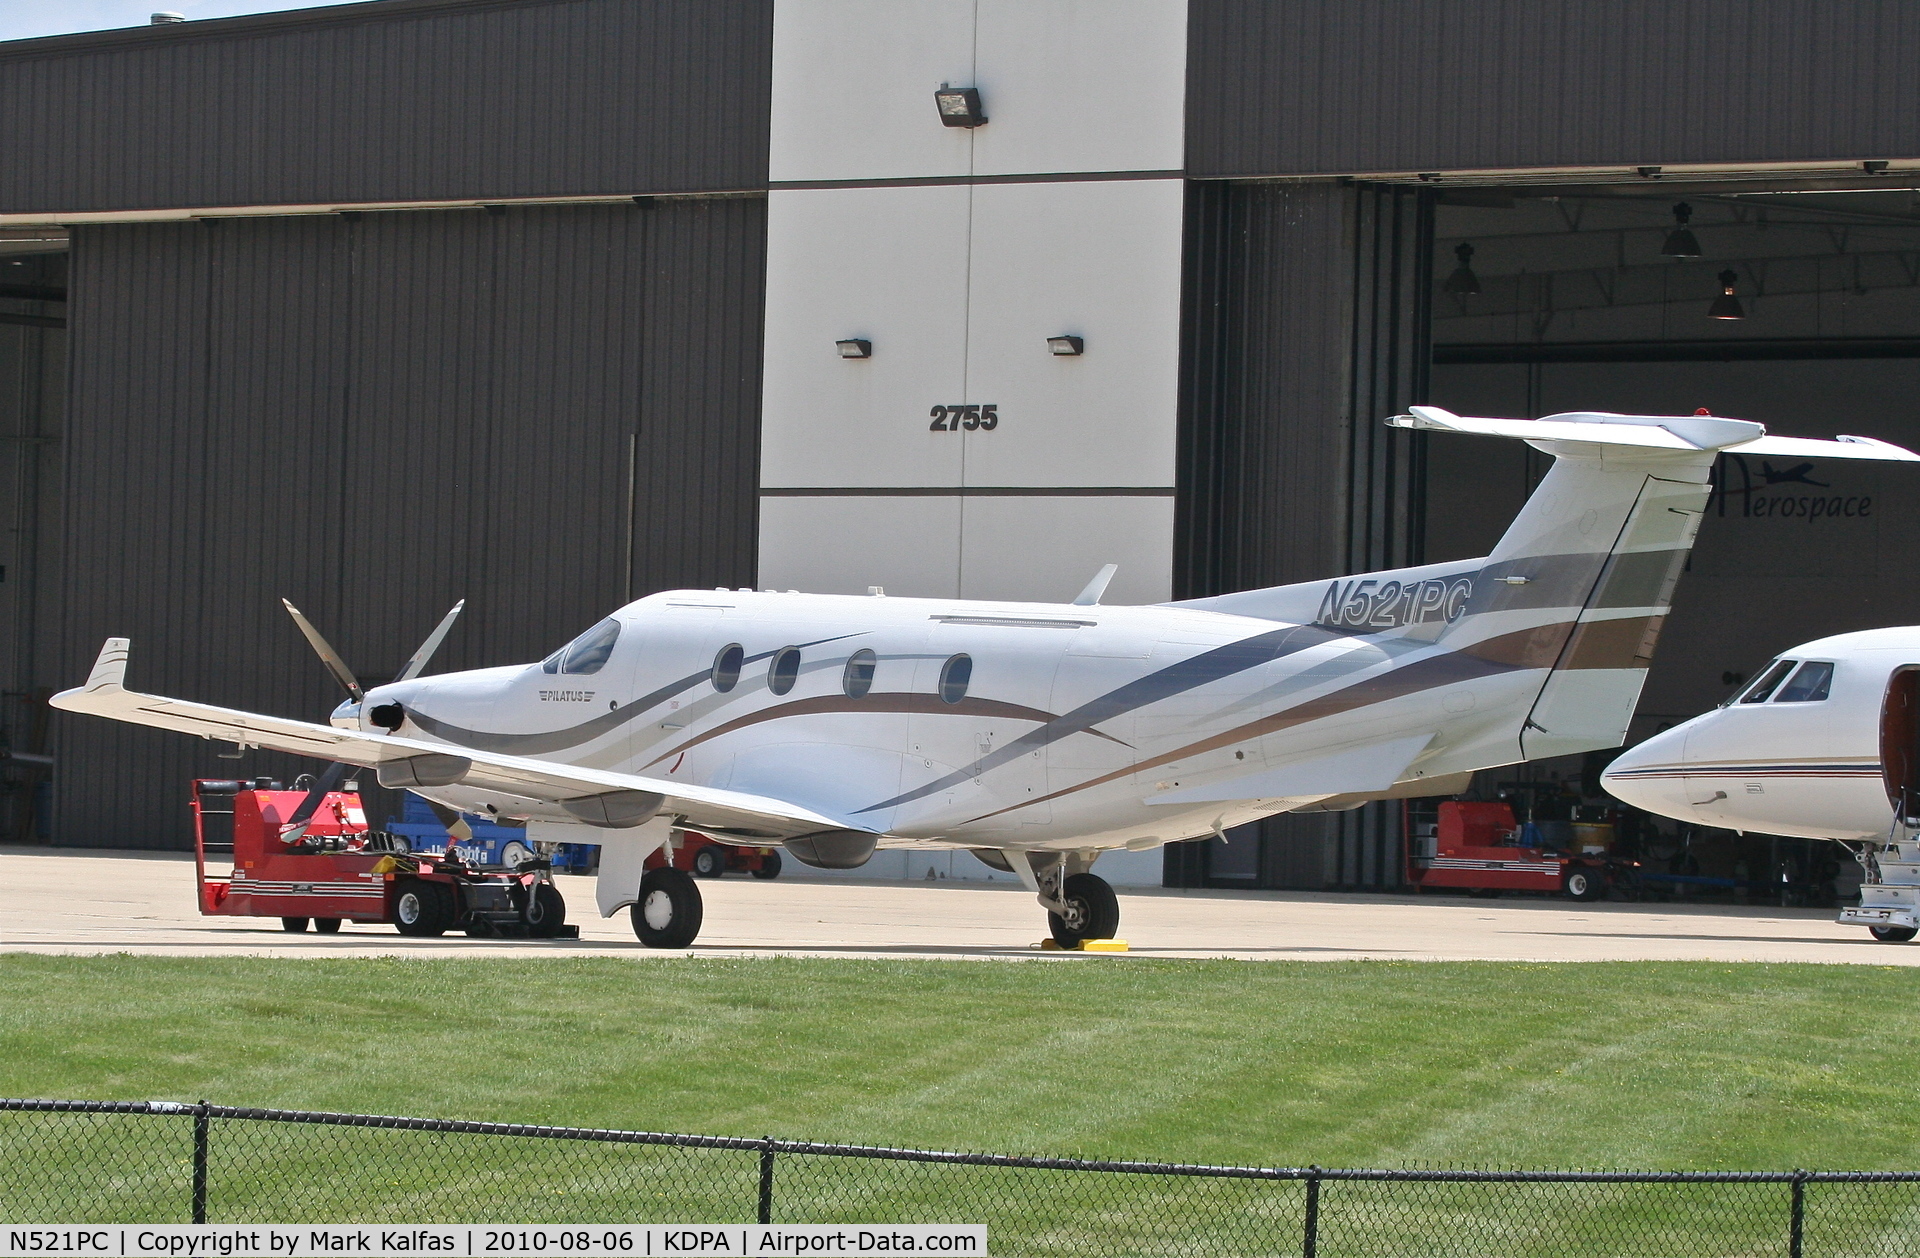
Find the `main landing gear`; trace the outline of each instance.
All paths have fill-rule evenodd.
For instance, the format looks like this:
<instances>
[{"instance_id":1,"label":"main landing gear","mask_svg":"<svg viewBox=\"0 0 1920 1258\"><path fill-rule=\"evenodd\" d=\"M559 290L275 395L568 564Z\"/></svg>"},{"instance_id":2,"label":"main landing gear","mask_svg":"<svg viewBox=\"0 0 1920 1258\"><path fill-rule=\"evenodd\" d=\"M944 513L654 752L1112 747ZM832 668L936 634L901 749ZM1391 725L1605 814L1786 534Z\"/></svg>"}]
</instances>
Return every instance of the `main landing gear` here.
<instances>
[{"instance_id":1,"label":"main landing gear","mask_svg":"<svg viewBox=\"0 0 1920 1258\"><path fill-rule=\"evenodd\" d=\"M1117 933L1121 916L1117 898L1109 883L1088 871L1098 853L1066 852L993 851L975 849L988 864L1015 873L1047 910L1049 928L1054 940L1062 949L1076 950L1086 941L1113 938Z\"/></svg>"},{"instance_id":2,"label":"main landing gear","mask_svg":"<svg viewBox=\"0 0 1920 1258\"><path fill-rule=\"evenodd\" d=\"M1064 949L1077 949L1085 940L1114 938L1118 930L1120 911L1116 894L1104 879L1090 873L1076 873L1065 878L1061 896L1063 911L1048 911L1048 921L1052 936Z\"/></svg>"},{"instance_id":3,"label":"main landing gear","mask_svg":"<svg viewBox=\"0 0 1920 1258\"><path fill-rule=\"evenodd\" d=\"M703 902L697 883L687 873L670 866L647 871L640 882L638 897L631 907L631 922L637 938L648 947L677 949L689 947L698 935L703 921Z\"/></svg>"}]
</instances>

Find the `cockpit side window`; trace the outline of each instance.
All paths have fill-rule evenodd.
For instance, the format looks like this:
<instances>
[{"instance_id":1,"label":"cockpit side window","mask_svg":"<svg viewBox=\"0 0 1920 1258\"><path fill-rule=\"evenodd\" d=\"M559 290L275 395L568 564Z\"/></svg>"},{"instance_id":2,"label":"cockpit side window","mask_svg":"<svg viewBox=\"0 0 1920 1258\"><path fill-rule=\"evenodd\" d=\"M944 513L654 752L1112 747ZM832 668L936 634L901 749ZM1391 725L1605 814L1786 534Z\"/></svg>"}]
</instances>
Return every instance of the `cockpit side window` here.
<instances>
[{"instance_id":1,"label":"cockpit side window","mask_svg":"<svg viewBox=\"0 0 1920 1258\"><path fill-rule=\"evenodd\" d=\"M1738 700L1740 704L1756 704L1765 702L1799 661L1782 659L1776 661L1767 668Z\"/></svg>"},{"instance_id":2,"label":"cockpit side window","mask_svg":"<svg viewBox=\"0 0 1920 1258\"><path fill-rule=\"evenodd\" d=\"M561 663L566 651L566 647L562 647L543 661L541 666L543 672L550 674L559 673Z\"/></svg>"},{"instance_id":3,"label":"cockpit side window","mask_svg":"<svg viewBox=\"0 0 1920 1258\"><path fill-rule=\"evenodd\" d=\"M1816 702L1826 700L1829 696L1834 669L1834 663L1822 661L1809 661L1802 664L1774 698L1774 703L1805 702Z\"/></svg>"},{"instance_id":4,"label":"cockpit side window","mask_svg":"<svg viewBox=\"0 0 1920 1258\"><path fill-rule=\"evenodd\" d=\"M581 635L566 647L559 671L566 674L584 675L597 673L607 661L620 634L621 626L617 619L610 618L600 622Z\"/></svg>"}]
</instances>

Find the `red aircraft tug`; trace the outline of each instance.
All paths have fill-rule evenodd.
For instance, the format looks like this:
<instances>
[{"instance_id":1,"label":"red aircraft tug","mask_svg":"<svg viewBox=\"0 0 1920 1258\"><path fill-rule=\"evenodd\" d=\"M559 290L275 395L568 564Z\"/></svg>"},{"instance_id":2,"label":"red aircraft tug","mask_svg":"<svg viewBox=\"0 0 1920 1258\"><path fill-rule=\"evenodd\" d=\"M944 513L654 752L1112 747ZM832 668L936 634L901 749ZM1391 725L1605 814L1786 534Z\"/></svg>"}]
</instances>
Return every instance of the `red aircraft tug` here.
<instances>
[{"instance_id":1,"label":"red aircraft tug","mask_svg":"<svg viewBox=\"0 0 1920 1258\"><path fill-rule=\"evenodd\" d=\"M1604 900L1615 881L1623 881L1638 865L1613 859L1603 852L1572 852L1522 843L1522 829L1508 803L1447 800L1439 804L1431 834L1409 821L1405 877L1415 888L1442 887L1466 889L1478 895L1496 895L1503 891L1563 892L1577 900Z\"/></svg>"},{"instance_id":2,"label":"red aircraft tug","mask_svg":"<svg viewBox=\"0 0 1920 1258\"><path fill-rule=\"evenodd\" d=\"M278 917L286 931L337 932L343 921L392 924L405 936L436 936L457 928L474 937L578 938L578 927L565 925L565 905L544 859L527 860L512 868L471 866L455 858L413 855L403 841L369 828L359 795L352 790L327 793L301 836L291 844L284 840L292 815L308 792L281 789L279 782L196 780L193 797L199 906L202 914ZM208 859L232 853L231 874L209 874Z\"/></svg>"}]
</instances>

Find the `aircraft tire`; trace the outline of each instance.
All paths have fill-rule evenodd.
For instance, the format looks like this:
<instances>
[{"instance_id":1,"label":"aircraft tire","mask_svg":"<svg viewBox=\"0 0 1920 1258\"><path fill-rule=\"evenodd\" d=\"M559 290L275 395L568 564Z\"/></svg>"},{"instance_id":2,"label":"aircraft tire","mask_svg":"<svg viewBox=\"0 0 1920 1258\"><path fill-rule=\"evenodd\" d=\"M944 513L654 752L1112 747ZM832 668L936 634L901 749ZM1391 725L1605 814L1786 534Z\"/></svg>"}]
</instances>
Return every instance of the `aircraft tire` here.
<instances>
[{"instance_id":1,"label":"aircraft tire","mask_svg":"<svg viewBox=\"0 0 1920 1258\"><path fill-rule=\"evenodd\" d=\"M1084 940L1114 938L1119 926L1120 910L1115 892L1104 879L1089 873L1070 875L1063 885L1062 898L1071 910L1071 919L1049 911L1048 922L1053 938L1065 949L1076 949Z\"/></svg>"},{"instance_id":2,"label":"aircraft tire","mask_svg":"<svg viewBox=\"0 0 1920 1258\"><path fill-rule=\"evenodd\" d=\"M412 937L438 937L454 926L457 913L451 890L440 884L416 880L409 880L400 884L395 903L395 925L399 933Z\"/></svg>"},{"instance_id":3,"label":"aircraft tire","mask_svg":"<svg viewBox=\"0 0 1920 1258\"><path fill-rule=\"evenodd\" d=\"M1915 928L1892 926L1873 926L1868 929L1876 940L1884 942L1907 942L1913 940L1918 933Z\"/></svg>"},{"instance_id":4,"label":"aircraft tire","mask_svg":"<svg viewBox=\"0 0 1920 1258\"><path fill-rule=\"evenodd\" d=\"M340 931L343 919L335 918L314 918L312 924L315 931L321 934L335 934Z\"/></svg>"},{"instance_id":5,"label":"aircraft tire","mask_svg":"<svg viewBox=\"0 0 1920 1258\"><path fill-rule=\"evenodd\" d=\"M695 853L693 860L693 872L698 876L704 878L719 878L725 874L727 863L725 852L718 847L706 846Z\"/></svg>"},{"instance_id":6,"label":"aircraft tire","mask_svg":"<svg viewBox=\"0 0 1920 1258\"><path fill-rule=\"evenodd\" d=\"M1608 885L1605 875L1597 869L1576 866L1566 873L1566 888L1568 896L1577 901L1591 901L1603 899L1607 895Z\"/></svg>"},{"instance_id":7,"label":"aircraft tire","mask_svg":"<svg viewBox=\"0 0 1920 1258\"><path fill-rule=\"evenodd\" d=\"M283 931L290 933L303 933L308 929L309 919L305 917L281 917L281 924Z\"/></svg>"},{"instance_id":8,"label":"aircraft tire","mask_svg":"<svg viewBox=\"0 0 1920 1258\"><path fill-rule=\"evenodd\" d=\"M526 916L529 934L537 938L553 938L566 922L566 905L563 897L557 888L547 883L536 883L527 907Z\"/></svg>"},{"instance_id":9,"label":"aircraft tire","mask_svg":"<svg viewBox=\"0 0 1920 1258\"><path fill-rule=\"evenodd\" d=\"M669 867L647 871L641 882L638 898L631 908L631 922L637 938L646 946L654 948L687 948L697 939L703 920L703 901L697 884L686 872Z\"/></svg>"},{"instance_id":10,"label":"aircraft tire","mask_svg":"<svg viewBox=\"0 0 1920 1258\"><path fill-rule=\"evenodd\" d=\"M759 867L752 871L752 876L763 880L776 878L779 874L782 867L780 855L776 852L770 852L761 857L761 863Z\"/></svg>"}]
</instances>

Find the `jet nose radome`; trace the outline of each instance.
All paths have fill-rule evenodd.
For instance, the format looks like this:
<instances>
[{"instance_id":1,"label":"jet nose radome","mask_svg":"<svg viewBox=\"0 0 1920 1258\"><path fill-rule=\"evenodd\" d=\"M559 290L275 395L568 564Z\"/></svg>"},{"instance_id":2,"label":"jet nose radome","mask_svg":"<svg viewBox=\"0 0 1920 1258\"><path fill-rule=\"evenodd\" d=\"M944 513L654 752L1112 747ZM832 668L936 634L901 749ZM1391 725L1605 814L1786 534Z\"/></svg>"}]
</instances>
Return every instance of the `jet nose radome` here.
<instances>
[{"instance_id":1,"label":"jet nose radome","mask_svg":"<svg viewBox=\"0 0 1920 1258\"><path fill-rule=\"evenodd\" d=\"M1602 775L1602 783L1606 790L1625 803L1659 815L1685 820L1698 820L1690 798L1686 775L1690 767L1685 755L1686 743L1692 721L1658 734L1629 749L1614 760Z\"/></svg>"}]
</instances>

